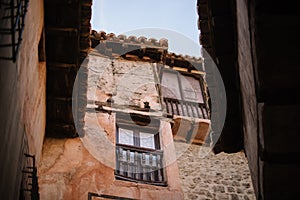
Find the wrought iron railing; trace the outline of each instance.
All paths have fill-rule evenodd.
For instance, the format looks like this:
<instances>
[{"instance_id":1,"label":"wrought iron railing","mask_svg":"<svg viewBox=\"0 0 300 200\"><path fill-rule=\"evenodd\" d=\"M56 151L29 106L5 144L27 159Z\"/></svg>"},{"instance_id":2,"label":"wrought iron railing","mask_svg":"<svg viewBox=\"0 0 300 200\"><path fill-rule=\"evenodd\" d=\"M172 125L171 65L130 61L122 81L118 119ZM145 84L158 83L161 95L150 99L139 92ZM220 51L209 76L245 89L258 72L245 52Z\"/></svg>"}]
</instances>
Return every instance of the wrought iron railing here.
<instances>
[{"instance_id":1,"label":"wrought iron railing","mask_svg":"<svg viewBox=\"0 0 300 200\"><path fill-rule=\"evenodd\" d=\"M29 199L34 200L39 200L38 181L37 173L37 169L35 160L35 156L27 154L24 154L25 158L24 169L23 167L22 174L22 185L20 197L19 199L25 200Z\"/></svg>"},{"instance_id":2,"label":"wrought iron railing","mask_svg":"<svg viewBox=\"0 0 300 200\"><path fill-rule=\"evenodd\" d=\"M117 144L116 149L116 169L115 173L117 178L125 180L146 183L157 185L166 185L166 182L164 174L163 156L163 152L160 150L149 149L138 147L134 147L126 145L121 144Z\"/></svg>"},{"instance_id":3,"label":"wrought iron railing","mask_svg":"<svg viewBox=\"0 0 300 200\"><path fill-rule=\"evenodd\" d=\"M205 119L208 119L208 112L205 103L199 103L187 101L177 100L179 99L166 98L165 96L164 101L164 105L168 114L172 115L176 115L189 117Z\"/></svg>"},{"instance_id":4,"label":"wrought iron railing","mask_svg":"<svg viewBox=\"0 0 300 200\"><path fill-rule=\"evenodd\" d=\"M0 30L0 48L11 48L11 53L5 56L1 55L0 56L1 59L12 60L15 62L22 39L22 35L25 24L25 18L27 11L29 0L11 0L4 2L1 0L0 3L1 12L0 25L1 25Z\"/></svg>"}]
</instances>

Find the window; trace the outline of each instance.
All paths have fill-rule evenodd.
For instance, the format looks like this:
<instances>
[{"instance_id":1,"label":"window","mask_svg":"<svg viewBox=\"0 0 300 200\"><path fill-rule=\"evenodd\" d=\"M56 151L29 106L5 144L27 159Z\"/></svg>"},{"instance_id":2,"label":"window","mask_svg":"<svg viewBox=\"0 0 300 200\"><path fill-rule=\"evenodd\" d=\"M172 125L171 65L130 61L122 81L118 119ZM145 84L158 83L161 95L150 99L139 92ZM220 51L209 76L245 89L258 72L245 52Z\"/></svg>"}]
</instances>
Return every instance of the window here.
<instances>
[{"instance_id":1,"label":"window","mask_svg":"<svg viewBox=\"0 0 300 200\"><path fill-rule=\"evenodd\" d=\"M207 119L208 115L203 93L203 79L200 75L184 72L180 73L174 70L164 69L162 74L161 81L161 89L163 97L164 102L164 106L168 114Z\"/></svg>"},{"instance_id":2,"label":"window","mask_svg":"<svg viewBox=\"0 0 300 200\"><path fill-rule=\"evenodd\" d=\"M94 200L98 199L96 200L105 199L110 199L125 200L135 200L135 199L123 197L117 196L108 195L104 194L98 194L90 192L88 192L88 200Z\"/></svg>"},{"instance_id":3,"label":"window","mask_svg":"<svg viewBox=\"0 0 300 200\"><path fill-rule=\"evenodd\" d=\"M146 183L158 185L166 185L164 174L163 163L163 152L160 148L159 121L158 119L154 124L154 126L152 122L150 126L144 126L138 125L127 120L117 115L116 136L116 169L115 174L117 179ZM137 119L135 115L135 120L140 120L143 118Z\"/></svg>"},{"instance_id":4,"label":"window","mask_svg":"<svg viewBox=\"0 0 300 200\"><path fill-rule=\"evenodd\" d=\"M0 4L0 37L3 36L3 38L1 38L0 44L0 48L11 48L11 52L10 55L5 55L7 56L0 55L0 59L13 60L14 63L16 60L20 45L22 40L22 36L25 24L25 18L29 1L27 0L11 0L6 2L1 1Z\"/></svg>"}]
</instances>

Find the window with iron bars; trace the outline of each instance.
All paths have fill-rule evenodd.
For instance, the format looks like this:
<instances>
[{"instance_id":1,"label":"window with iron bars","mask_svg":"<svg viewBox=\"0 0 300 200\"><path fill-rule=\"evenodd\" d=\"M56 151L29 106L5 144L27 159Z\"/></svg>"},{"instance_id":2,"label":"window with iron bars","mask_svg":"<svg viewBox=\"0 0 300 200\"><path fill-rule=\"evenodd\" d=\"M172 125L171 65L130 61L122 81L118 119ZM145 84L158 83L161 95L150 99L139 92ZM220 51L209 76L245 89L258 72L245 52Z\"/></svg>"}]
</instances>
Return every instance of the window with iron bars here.
<instances>
[{"instance_id":1,"label":"window with iron bars","mask_svg":"<svg viewBox=\"0 0 300 200\"><path fill-rule=\"evenodd\" d=\"M117 117L116 134L116 166L115 175L117 179L151 184L155 185L166 186L165 174L163 160L163 152L160 147L160 142L159 127L152 129L154 128L145 127L134 124L118 123L119 119Z\"/></svg>"},{"instance_id":2,"label":"window with iron bars","mask_svg":"<svg viewBox=\"0 0 300 200\"><path fill-rule=\"evenodd\" d=\"M0 55L0 59L11 60L15 63L17 56L22 39L22 35L25 25L25 17L27 12L27 8L30 0L2 0L0 3L0 49L6 48L4 49L11 48L10 53L6 55Z\"/></svg>"}]
</instances>

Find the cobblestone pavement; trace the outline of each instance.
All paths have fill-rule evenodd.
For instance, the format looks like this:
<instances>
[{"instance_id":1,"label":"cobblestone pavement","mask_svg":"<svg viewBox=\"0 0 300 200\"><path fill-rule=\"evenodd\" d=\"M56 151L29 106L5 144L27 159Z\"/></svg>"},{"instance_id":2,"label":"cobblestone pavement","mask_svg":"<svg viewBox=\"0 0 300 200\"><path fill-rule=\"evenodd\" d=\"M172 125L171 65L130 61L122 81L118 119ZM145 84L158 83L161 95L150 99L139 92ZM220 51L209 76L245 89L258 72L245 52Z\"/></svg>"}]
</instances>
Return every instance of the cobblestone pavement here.
<instances>
[{"instance_id":1,"label":"cobblestone pavement","mask_svg":"<svg viewBox=\"0 0 300 200\"><path fill-rule=\"evenodd\" d=\"M211 152L203 158L199 155L200 149L208 152L210 148L197 145L189 145L176 142L175 146L177 153L177 157L180 156L178 160L177 159L185 199L198 199L203 200L207 199L226 200L254 200L255 196L248 167L247 160L243 152L232 154L221 153L216 155Z\"/></svg>"}]
</instances>

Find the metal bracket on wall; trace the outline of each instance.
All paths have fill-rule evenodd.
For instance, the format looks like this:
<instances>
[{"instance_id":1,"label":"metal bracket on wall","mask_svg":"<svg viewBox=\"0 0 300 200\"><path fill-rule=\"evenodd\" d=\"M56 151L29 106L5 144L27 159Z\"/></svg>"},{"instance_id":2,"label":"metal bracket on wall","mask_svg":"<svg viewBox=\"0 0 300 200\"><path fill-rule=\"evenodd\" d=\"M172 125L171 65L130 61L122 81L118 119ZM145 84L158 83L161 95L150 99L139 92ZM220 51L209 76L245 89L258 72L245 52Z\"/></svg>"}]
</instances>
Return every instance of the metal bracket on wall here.
<instances>
[{"instance_id":1,"label":"metal bracket on wall","mask_svg":"<svg viewBox=\"0 0 300 200\"><path fill-rule=\"evenodd\" d=\"M5 2L5 0L0 0L0 48L10 48L9 52L8 50L8 55L0 55L0 59L11 60L15 62L22 39L22 34L24 29L25 23L25 18L27 11L29 0L10 0Z\"/></svg>"}]
</instances>

